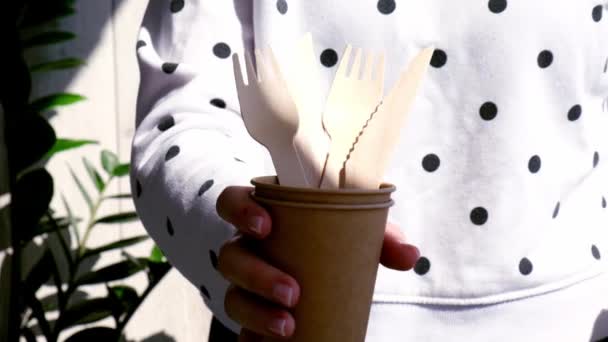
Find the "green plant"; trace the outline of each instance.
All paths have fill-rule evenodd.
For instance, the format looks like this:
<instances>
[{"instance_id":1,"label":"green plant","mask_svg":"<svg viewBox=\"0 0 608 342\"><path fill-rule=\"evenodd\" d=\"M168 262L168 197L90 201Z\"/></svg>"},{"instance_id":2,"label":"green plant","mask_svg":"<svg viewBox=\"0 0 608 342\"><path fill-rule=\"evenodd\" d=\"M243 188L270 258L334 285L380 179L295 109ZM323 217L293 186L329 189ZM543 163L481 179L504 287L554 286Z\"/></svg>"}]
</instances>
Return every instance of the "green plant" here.
<instances>
[{"instance_id":1,"label":"green plant","mask_svg":"<svg viewBox=\"0 0 608 342\"><path fill-rule=\"evenodd\" d=\"M92 231L101 225L115 224L138 219L134 212L118 213L98 218L98 210L102 203L119 199L130 198L130 194L106 194L109 185L115 180L128 174L130 165L120 162L114 153L104 150L100 157L103 173L96 169L88 159L83 158L83 166L98 192L93 196L87 192L80 178L70 167L70 171L89 210L84 218L73 215L70 204L62 195L62 202L66 215L62 216L49 207L55 192L53 179L43 164L59 153L97 142L87 139L57 138L54 130L43 114L60 106L70 105L85 100L82 95L67 93L55 93L31 100L31 74L77 67L85 63L77 58L67 58L28 65L23 53L28 49L63 43L77 37L74 33L55 29L57 20L75 13L74 0L10 1L0 12L0 38L3 44L3 51L0 55L0 65L4 66L5 75L0 87L0 101L4 113L5 135L7 149L9 189L12 197L8 212L10 220L12 256L10 270L11 288L9 324L9 341L18 341L21 336L28 341L36 341L35 330L31 328L35 322L47 342L57 341L60 333L67 328L113 316L115 328L95 327L82 330L67 338L71 342L88 340L117 341L127 323L142 302L171 267L156 246L148 257L134 257L123 251L121 261L92 272L82 266L106 252L122 249L145 240L145 235L113 242L97 248L89 248L87 244ZM149 286L140 294L127 285L113 283L139 272L146 272ZM43 246L42 256L26 274L21 273L25 248L34 245ZM91 284L104 284L108 293L104 297L79 299L84 293L81 288ZM50 281L54 286L54 293L44 298L37 297L38 288ZM58 311L56 321L49 320L49 311ZM67 264L67 272L61 272L63 264ZM53 241L58 241L59 248L53 248Z\"/></svg>"},{"instance_id":2,"label":"green plant","mask_svg":"<svg viewBox=\"0 0 608 342\"><path fill-rule=\"evenodd\" d=\"M109 195L105 192L113 181L128 174L129 170L128 164L118 162L117 155L104 149L101 154L100 158L104 173L99 172L88 159L83 158L84 168L97 191L95 195L89 194L77 174L70 168L70 172L81 193L83 199L87 204L89 212L87 221L74 217L71 208L63 195L62 200L67 217L55 217L52 210L47 211L40 222L41 231L51 232L57 239L61 247L61 258L67 262L67 277L62 278L58 266L59 257L55 255L50 247L46 246L43 256L29 273L22 286L27 305L21 320L22 335L32 341L35 335L31 328L32 320L36 319L39 329L48 341L56 341L61 331L76 325L95 322L110 316L115 320L115 328L97 327L82 330L69 337L66 341L84 341L92 336L108 341L118 340L127 322L146 297L169 270L170 266L166 261L159 249L155 247L148 258L135 257L123 251L124 260L95 271L82 271L82 265L88 260L93 259L104 253L127 247L148 239L147 234L117 241L94 248L87 247L92 231L101 225L115 224L137 220L136 212L122 212L98 218L98 210L104 202L130 198L131 194L117 194ZM126 285L108 285L113 281L124 279L142 271L146 272L148 277L148 285L140 296L135 289ZM81 300L70 305L70 298L84 287L93 284L105 284L106 296ZM51 278L55 285L55 291L52 298L38 299L35 294L39 287ZM45 312L57 310L59 315L52 325L48 322ZM75 245L70 247L65 237L66 233L75 238ZM84 234L80 237L78 224L82 224Z\"/></svg>"}]
</instances>

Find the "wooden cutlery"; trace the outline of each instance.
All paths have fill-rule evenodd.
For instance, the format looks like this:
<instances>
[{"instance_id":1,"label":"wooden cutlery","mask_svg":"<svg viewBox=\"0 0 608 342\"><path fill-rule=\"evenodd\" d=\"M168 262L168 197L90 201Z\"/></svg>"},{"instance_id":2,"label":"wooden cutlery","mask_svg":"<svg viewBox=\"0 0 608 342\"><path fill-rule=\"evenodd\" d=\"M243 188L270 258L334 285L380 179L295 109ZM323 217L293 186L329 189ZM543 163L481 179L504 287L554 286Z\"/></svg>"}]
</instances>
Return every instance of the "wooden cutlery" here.
<instances>
[{"instance_id":1,"label":"wooden cutlery","mask_svg":"<svg viewBox=\"0 0 608 342\"><path fill-rule=\"evenodd\" d=\"M430 48L425 48L412 61L407 69L403 71L400 78L369 121L362 131L356 142L352 147L352 151L346 163L345 172L345 188L378 189L390 161L391 156L398 142L405 118L409 111L419 87L428 67L434 50Z\"/></svg>"},{"instance_id":2,"label":"wooden cutlery","mask_svg":"<svg viewBox=\"0 0 608 342\"><path fill-rule=\"evenodd\" d=\"M301 39L287 63L283 73L271 49L263 51L255 50L257 74L249 53L245 53L245 67L247 78L245 82L238 54L233 54L233 67L243 120L250 135L269 150L281 185L285 186L333 189L345 188L378 189L398 141L403 124L426 72L434 50L430 48L423 49L409 64L386 97L383 99L385 68L384 56L367 52L363 62L362 49L356 49L354 59L351 58L352 46L347 46L339 65L324 108L321 100L316 57L313 47L312 37L309 32Z\"/></svg>"},{"instance_id":3,"label":"wooden cutlery","mask_svg":"<svg viewBox=\"0 0 608 342\"><path fill-rule=\"evenodd\" d=\"M340 176L350 149L373 111L378 105L383 95L384 77L384 56L380 57L378 63L374 66L372 53L368 53L365 60L365 67L361 76L361 66L362 50L358 48L350 72L347 71L352 49L352 45L348 45L340 63L328 97L323 119L323 125L330 138L330 149L322 181L321 188L337 189L344 185L344 178Z\"/></svg>"},{"instance_id":4,"label":"wooden cutlery","mask_svg":"<svg viewBox=\"0 0 608 342\"><path fill-rule=\"evenodd\" d=\"M236 84L243 120L250 135L269 150L275 167L280 184L290 186L305 187L309 186L304 175L302 167L294 146L294 137L297 133L299 120L296 105L290 95L272 50L268 48L265 52L255 51L257 70L257 74L254 68L249 53L245 54L246 63L247 84L244 80L238 54L233 54L233 65Z\"/></svg>"}]
</instances>

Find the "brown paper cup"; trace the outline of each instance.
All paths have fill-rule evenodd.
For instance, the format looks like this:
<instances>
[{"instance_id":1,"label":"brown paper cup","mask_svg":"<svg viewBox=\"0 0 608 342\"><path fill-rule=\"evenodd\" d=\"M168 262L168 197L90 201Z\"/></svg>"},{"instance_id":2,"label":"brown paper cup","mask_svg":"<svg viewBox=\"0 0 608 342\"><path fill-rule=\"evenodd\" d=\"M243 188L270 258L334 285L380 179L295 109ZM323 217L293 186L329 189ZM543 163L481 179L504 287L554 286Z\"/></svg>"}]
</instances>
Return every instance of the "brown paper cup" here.
<instances>
[{"instance_id":1,"label":"brown paper cup","mask_svg":"<svg viewBox=\"0 0 608 342\"><path fill-rule=\"evenodd\" d=\"M300 299L295 308L290 310L296 321L295 333L289 341L300 342L364 342L389 208L393 203L390 196L395 189L394 185L384 184L377 190L342 189L338 190L287 187L278 185L276 177L258 177L251 181L255 187L251 197L269 211L272 218L272 231L267 238L260 241L258 252L270 263L294 277L301 287ZM264 342L285 341L280 339L266 338Z\"/></svg>"}]
</instances>

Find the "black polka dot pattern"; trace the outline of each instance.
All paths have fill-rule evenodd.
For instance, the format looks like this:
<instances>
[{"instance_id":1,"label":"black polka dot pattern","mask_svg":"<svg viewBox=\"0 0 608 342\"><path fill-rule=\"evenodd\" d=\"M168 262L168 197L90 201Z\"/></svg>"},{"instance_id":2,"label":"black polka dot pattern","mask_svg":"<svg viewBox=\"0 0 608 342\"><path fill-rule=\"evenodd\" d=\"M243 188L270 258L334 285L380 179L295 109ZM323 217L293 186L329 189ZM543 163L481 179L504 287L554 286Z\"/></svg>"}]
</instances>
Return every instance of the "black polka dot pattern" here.
<instances>
[{"instance_id":1,"label":"black polka dot pattern","mask_svg":"<svg viewBox=\"0 0 608 342\"><path fill-rule=\"evenodd\" d=\"M541 160L539 156L537 155L533 155L535 156L531 157L528 163L528 168L531 173L536 173L540 170L541 164Z\"/></svg>"},{"instance_id":2,"label":"black polka dot pattern","mask_svg":"<svg viewBox=\"0 0 608 342\"><path fill-rule=\"evenodd\" d=\"M276 4L277 9L279 13L283 15L287 13L288 11L288 4L286 0L278 0Z\"/></svg>"},{"instance_id":3,"label":"black polka dot pattern","mask_svg":"<svg viewBox=\"0 0 608 342\"><path fill-rule=\"evenodd\" d=\"M558 215L560 210L560 204L561 206L560 202L557 202L557 203L554 209L552 217L555 219Z\"/></svg>"},{"instance_id":4,"label":"black polka dot pattern","mask_svg":"<svg viewBox=\"0 0 608 342\"><path fill-rule=\"evenodd\" d=\"M594 245L592 245L591 251L594 258L598 260L602 257L601 256L598 247Z\"/></svg>"},{"instance_id":5,"label":"black polka dot pattern","mask_svg":"<svg viewBox=\"0 0 608 342\"><path fill-rule=\"evenodd\" d=\"M136 180L136 198L140 198L142 193L142 188L141 184L139 180Z\"/></svg>"},{"instance_id":6,"label":"black polka dot pattern","mask_svg":"<svg viewBox=\"0 0 608 342\"><path fill-rule=\"evenodd\" d=\"M604 210L607 206L607 202L605 197L602 197L601 205L603 209L604 207Z\"/></svg>"},{"instance_id":7,"label":"black polka dot pattern","mask_svg":"<svg viewBox=\"0 0 608 342\"><path fill-rule=\"evenodd\" d=\"M447 62L447 56L446 52L440 49L436 49L433 54L430 62L431 66L435 67L436 68L440 68L444 66Z\"/></svg>"},{"instance_id":8,"label":"black polka dot pattern","mask_svg":"<svg viewBox=\"0 0 608 342\"><path fill-rule=\"evenodd\" d=\"M223 42L218 42L220 43L215 44L213 48L213 54L219 58L225 59L228 58L231 54L231 49L229 45Z\"/></svg>"},{"instance_id":9,"label":"black polka dot pattern","mask_svg":"<svg viewBox=\"0 0 608 342\"><path fill-rule=\"evenodd\" d=\"M200 285L199 288L200 292L209 300L211 300L211 298L209 292L205 286L204 285Z\"/></svg>"},{"instance_id":10,"label":"black polka dot pattern","mask_svg":"<svg viewBox=\"0 0 608 342\"><path fill-rule=\"evenodd\" d=\"M326 49L321 53L320 60L322 65L329 68L334 66L337 64L338 60L338 55L336 51L332 49Z\"/></svg>"},{"instance_id":11,"label":"black polka dot pattern","mask_svg":"<svg viewBox=\"0 0 608 342\"><path fill-rule=\"evenodd\" d=\"M427 273L430 269L431 264L429 259L425 257L421 256L417 261L415 264L414 269L415 273L419 275L423 275Z\"/></svg>"},{"instance_id":12,"label":"black polka dot pattern","mask_svg":"<svg viewBox=\"0 0 608 342\"><path fill-rule=\"evenodd\" d=\"M138 50L143 47L147 46L147 43L145 41L141 40L139 40L136 45L136 50Z\"/></svg>"},{"instance_id":13,"label":"black polka dot pattern","mask_svg":"<svg viewBox=\"0 0 608 342\"><path fill-rule=\"evenodd\" d=\"M168 161L172 159L177 156L180 152L180 147L175 145L170 147L165 156L165 161Z\"/></svg>"},{"instance_id":14,"label":"black polka dot pattern","mask_svg":"<svg viewBox=\"0 0 608 342\"><path fill-rule=\"evenodd\" d=\"M245 162L241 159L237 157L234 157L234 160L241 163L243 163Z\"/></svg>"},{"instance_id":15,"label":"black polka dot pattern","mask_svg":"<svg viewBox=\"0 0 608 342\"><path fill-rule=\"evenodd\" d=\"M491 102L485 102L480 108L479 113L482 119L488 121L492 120L497 116L498 110L498 109L495 103Z\"/></svg>"},{"instance_id":16,"label":"black polka dot pattern","mask_svg":"<svg viewBox=\"0 0 608 342\"><path fill-rule=\"evenodd\" d=\"M579 119L581 117L582 113L582 108L579 104L575 105L568 111L568 120L571 121L575 121Z\"/></svg>"},{"instance_id":17,"label":"black polka dot pattern","mask_svg":"<svg viewBox=\"0 0 608 342\"><path fill-rule=\"evenodd\" d=\"M593 21L598 22L599 22L602 20L603 14L603 7L602 5L598 5L594 7L592 11L592 17Z\"/></svg>"},{"instance_id":18,"label":"black polka dot pattern","mask_svg":"<svg viewBox=\"0 0 608 342\"><path fill-rule=\"evenodd\" d=\"M553 63L554 57L552 52L548 50L544 50L539 53L537 60L537 62L540 68L546 68L548 67Z\"/></svg>"},{"instance_id":19,"label":"black polka dot pattern","mask_svg":"<svg viewBox=\"0 0 608 342\"><path fill-rule=\"evenodd\" d=\"M208 180L201 186L198 192L198 196L201 196L205 194L214 184L214 180Z\"/></svg>"},{"instance_id":20,"label":"black polka dot pattern","mask_svg":"<svg viewBox=\"0 0 608 342\"><path fill-rule=\"evenodd\" d=\"M472 210L470 214L470 218L473 224L478 225L482 225L486 223L488 219L488 212L485 208L481 207L477 207Z\"/></svg>"},{"instance_id":21,"label":"black polka dot pattern","mask_svg":"<svg viewBox=\"0 0 608 342\"><path fill-rule=\"evenodd\" d=\"M178 68L178 64L176 63L170 63L166 62L168 63L163 63L162 67L162 71L167 74L173 74L176 70Z\"/></svg>"},{"instance_id":22,"label":"black polka dot pattern","mask_svg":"<svg viewBox=\"0 0 608 342\"><path fill-rule=\"evenodd\" d=\"M491 12L497 14L503 12L507 7L507 0L490 0L488 4L488 7Z\"/></svg>"},{"instance_id":23,"label":"black polka dot pattern","mask_svg":"<svg viewBox=\"0 0 608 342\"><path fill-rule=\"evenodd\" d=\"M157 127L160 131L165 131L169 129L174 126L175 122L173 116L169 116L171 115L164 117L160 122Z\"/></svg>"},{"instance_id":24,"label":"black polka dot pattern","mask_svg":"<svg viewBox=\"0 0 608 342\"><path fill-rule=\"evenodd\" d=\"M528 275L532 272L533 266L531 261L527 258L522 258L519 264L519 270L522 275Z\"/></svg>"},{"instance_id":25,"label":"black polka dot pattern","mask_svg":"<svg viewBox=\"0 0 608 342\"><path fill-rule=\"evenodd\" d=\"M177 13L181 11L184 7L185 5L185 1L183 0L172 0L170 4L170 9L172 13Z\"/></svg>"},{"instance_id":26,"label":"black polka dot pattern","mask_svg":"<svg viewBox=\"0 0 608 342\"><path fill-rule=\"evenodd\" d=\"M210 104L216 107L224 109L226 108L226 104L225 101L219 98L215 98L210 101Z\"/></svg>"},{"instance_id":27,"label":"black polka dot pattern","mask_svg":"<svg viewBox=\"0 0 608 342\"><path fill-rule=\"evenodd\" d=\"M593 166L595 169L599 163L600 155L599 157L599 152L595 151L597 152L594 152L593 161Z\"/></svg>"},{"instance_id":28,"label":"black polka dot pattern","mask_svg":"<svg viewBox=\"0 0 608 342\"><path fill-rule=\"evenodd\" d=\"M422 165L424 169L428 172L433 172L437 170L439 168L440 164L440 160L438 156L434 154L429 154L423 158Z\"/></svg>"},{"instance_id":29,"label":"black polka dot pattern","mask_svg":"<svg viewBox=\"0 0 608 342\"><path fill-rule=\"evenodd\" d=\"M167 233L171 236L175 235L174 234L174 229L171 221L168 217L167 219L166 222L166 227Z\"/></svg>"},{"instance_id":30,"label":"black polka dot pattern","mask_svg":"<svg viewBox=\"0 0 608 342\"><path fill-rule=\"evenodd\" d=\"M377 8L380 13L386 15L390 14L394 12L396 8L396 2L393 0L379 0L377 4Z\"/></svg>"},{"instance_id":31,"label":"black polka dot pattern","mask_svg":"<svg viewBox=\"0 0 608 342\"><path fill-rule=\"evenodd\" d=\"M213 267L213 268L217 270L217 266L218 260L216 253L212 250L210 250L209 253L210 261Z\"/></svg>"}]
</instances>

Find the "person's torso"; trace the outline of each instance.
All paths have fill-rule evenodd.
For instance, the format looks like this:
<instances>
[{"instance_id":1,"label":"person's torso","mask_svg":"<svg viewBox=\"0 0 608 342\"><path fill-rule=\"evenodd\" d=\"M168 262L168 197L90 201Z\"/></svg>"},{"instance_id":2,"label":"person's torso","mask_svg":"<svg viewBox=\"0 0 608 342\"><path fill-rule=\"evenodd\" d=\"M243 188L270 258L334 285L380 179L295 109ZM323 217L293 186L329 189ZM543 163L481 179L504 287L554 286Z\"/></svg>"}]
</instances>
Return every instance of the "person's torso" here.
<instances>
[{"instance_id":1,"label":"person's torso","mask_svg":"<svg viewBox=\"0 0 608 342\"><path fill-rule=\"evenodd\" d=\"M385 179L397 186L390 218L400 225L408 240L420 248L422 256L412 272L399 272L380 267L376 290L376 300L466 304L498 301L565 285L596 274L604 269L602 261L608 257L608 145L607 75L608 49L608 13L599 0L550 0L530 1L512 0L446 1L359 1L343 0L275 1L254 1L253 7L254 42L256 46L289 44L311 31L319 64L322 94L327 95L341 55L347 44L386 53L386 92L390 89L401 71L421 49L432 45L435 49L431 65L402 131L402 136Z\"/></svg>"}]
</instances>

